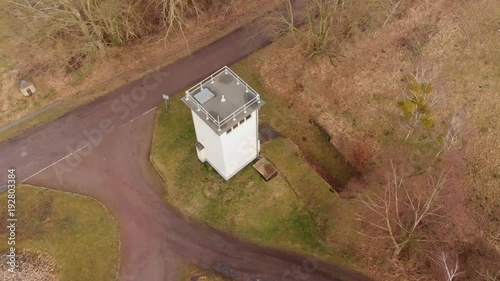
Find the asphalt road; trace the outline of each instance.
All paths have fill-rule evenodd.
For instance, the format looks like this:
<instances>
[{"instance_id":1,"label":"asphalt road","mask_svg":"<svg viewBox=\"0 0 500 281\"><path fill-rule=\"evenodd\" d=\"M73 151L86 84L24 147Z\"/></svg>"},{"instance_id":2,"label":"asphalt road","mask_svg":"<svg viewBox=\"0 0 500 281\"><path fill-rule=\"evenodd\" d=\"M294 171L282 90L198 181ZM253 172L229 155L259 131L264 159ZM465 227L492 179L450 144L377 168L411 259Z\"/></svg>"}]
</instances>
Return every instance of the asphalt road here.
<instances>
[{"instance_id":1,"label":"asphalt road","mask_svg":"<svg viewBox=\"0 0 500 281\"><path fill-rule=\"evenodd\" d=\"M0 144L0 185L6 183L7 168L16 168L17 181L90 196L97 199L110 209L117 220L120 228L121 252L119 280L144 280L149 281L174 280L178 278L177 266L179 261L187 261L237 280L273 281L284 280L372 280L367 277L337 265L320 262L312 258L254 245L222 233L212 228L191 222L164 203L161 182L148 162L155 117L155 108L163 102L162 94L173 95L196 83L224 65L232 64L269 43L269 38L259 32L261 26L252 24L236 31L190 56L120 88L93 102L67 114L55 121L41 126Z\"/></svg>"}]
</instances>

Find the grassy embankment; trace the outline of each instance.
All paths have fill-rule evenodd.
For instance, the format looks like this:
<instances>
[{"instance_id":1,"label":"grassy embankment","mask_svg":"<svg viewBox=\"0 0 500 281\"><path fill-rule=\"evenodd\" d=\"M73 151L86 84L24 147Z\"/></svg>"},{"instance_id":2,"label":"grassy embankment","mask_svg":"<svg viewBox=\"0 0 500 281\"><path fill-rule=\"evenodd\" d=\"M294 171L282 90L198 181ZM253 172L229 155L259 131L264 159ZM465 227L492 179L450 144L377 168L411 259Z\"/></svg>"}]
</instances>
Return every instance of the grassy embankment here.
<instances>
[{"instance_id":1,"label":"grassy embankment","mask_svg":"<svg viewBox=\"0 0 500 281\"><path fill-rule=\"evenodd\" d=\"M267 104L260 111L261 117L261 121L270 123L276 129L285 137L290 139L296 143L307 159L323 177L337 190L341 190L356 173L353 167L348 164L343 156L330 142L330 137L327 132L317 125L313 117L301 102L294 102L292 97L285 100L278 96L274 95L265 88L258 74L253 66L254 60L260 53L255 54L237 63L233 68L238 74L244 80L263 96Z\"/></svg>"},{"instance_id":2,"label":"grassy embankment","mask_svg":"<svg viewBox=\"0 0 500 281\"><path fill-rule=\"evenodd\" d=\"M118 227L113 217L109 211L95 200L77 195L42 189L26 185L19 185L16 190L16 213L17 217L16 246L16 251L32 251L39 252L52 258L55 262L55 275L62 281L90 280L97 281L104 281L115 280L118 267L119 246ZM1 203L0 208L0 219L6 222L7 210L7 204ZM7 229L3 226L0 230L0 240L7 241ZM6 253L7 249L7 243L0 243L0 252ZM0 194L0 202L7 202L7 193Z\"/></svg>"},{"instance_id":3,"label":"grassy embankment","mask_svg":"<svg viewBox=\"0 0 500 281\"><path fill-rule=\"evenodd\" d=\"M350 203L340 200L337 194L329 191L330 187L309 165L303 152L316 157L329 164L328 168L343 173L349 172L338 153L326 155L332 148L321 130L310 124L308 119L284 104L279 100L275 100L262 89L256 76L248 80L259 91L267 103L261 113L261 121L269 122L283 134L290 137L274 140L262 145L262 155L267 157L276 165L280 172L278 176L269 182L265 182L250 165L226 183L208 164L203 164L198 161L194 148L195 134L189 109L176 97L169 104L168 114L162 107L159 113L152 151L152 162L166 181L166 201L176 207L187 216L238 236L265 245L288 249L307 254L311 254L332 261L355 267L359 259L346 241L351 234L350 228L354 225L336 211L347 208ZM299 139L302 143L298 146L290 140ZM334 238L338 243L333 247L329 244ZM241 71L244 67L244 62L235 68ZM344 174L344 180L347 180L348 174Z\"/></svg>"}]
</instances>

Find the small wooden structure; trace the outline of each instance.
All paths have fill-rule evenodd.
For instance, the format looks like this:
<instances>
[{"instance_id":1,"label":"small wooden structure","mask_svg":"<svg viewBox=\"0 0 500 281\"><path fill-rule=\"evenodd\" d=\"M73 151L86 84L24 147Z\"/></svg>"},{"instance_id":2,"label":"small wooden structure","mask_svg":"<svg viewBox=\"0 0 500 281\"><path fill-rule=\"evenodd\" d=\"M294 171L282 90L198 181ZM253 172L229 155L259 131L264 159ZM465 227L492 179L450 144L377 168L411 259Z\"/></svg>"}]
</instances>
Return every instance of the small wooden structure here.
<instances>
[{"instance_id":1,"label":"small wooden structure","mask_svg":"<svg viewBox=\"0 0 500 281\"><path fill-rule=\"evenodd\" d=\"M28 97L35 93L36 89L31 79L25 78L20 80L19 81L17 85L19 90L24 96Z\"/></svg>"},{"instance_id":2,"label":"small wooden structure","mask_svg":"<svg viewBox=\"0 0 500 281\"><path fill-rule=\"evenodd\" d=\"M258 171L261 176L267 181L268 181L275 177L278 173L278 171L274 165L269 162L266 158L262 157L253 165L254 169Z\"/></svg>"}]
</instances>

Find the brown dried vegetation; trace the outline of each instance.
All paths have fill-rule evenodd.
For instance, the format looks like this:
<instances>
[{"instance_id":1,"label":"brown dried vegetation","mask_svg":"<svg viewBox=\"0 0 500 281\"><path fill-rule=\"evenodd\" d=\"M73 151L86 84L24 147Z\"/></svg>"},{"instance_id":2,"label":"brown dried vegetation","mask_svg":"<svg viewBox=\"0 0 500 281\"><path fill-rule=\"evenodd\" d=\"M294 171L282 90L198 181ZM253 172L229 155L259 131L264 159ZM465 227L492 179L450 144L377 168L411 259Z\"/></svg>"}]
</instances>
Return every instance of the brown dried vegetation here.
<instances>
[{"instance_id":1,"label":"brown dried vegetation","mask_svg":"<svg viewBox=\"0 0 500 281\"><path fill-rule=\"evenodd\" d=\"M445 184L436 203L440 220L424 220L416 233L418 238L409 243L392 262L380 257L390 257L394 249L390 240L376 240L366 244L359 242L357 250L368 256L364 260L368 268L383 280L448 280L440 257L446 253L448 269L452 271L457 259L459 267L453 280L496 280L500 266L499 249L500 186L498 172L500 168L498 124L499 101L496 94L500 90L499 77L500 69L491 62L500 60L498 48L500 44L500 2L491 0L471 1L438 0L431 3L423 1L369 1L385 7L364 15L347 13L343 17L350 20L348 31L337 26L339 34L349 35L336 37L341 43L330 47L341 55L333 67L327 59L304 60L304 49L296 45L291 37L279 40L255 59L256 65L265 86L279 96L291 99L328 132L332 142L362 174L361 178L353 179L343 197L348 199L367 192L377 192L377 186L384 186L391 171L390 159L403 170L408 189L419 194L426 185L428 172L438 176L442 170L447 174ZM406 76L423 68L427 69L429 74L425 80L430 82L440 101L433 106L433 121L415 131L404 141L408 134L396 103L407 86ZM365 225L359 231L369 236L379 236L380 232L375 231L366 225L380 222L376 212L361 208ZM410 218L402 212L390 218L397 221L399 214L402 221ZM353 4L350 11L364 10L360 8Z\"/></svg>"},{"instance_id":2,"label":"brown dried vegetation","mask_svg":"<svg viewBox=\"0 0 500 281\"><path fill-rule=\"evenodd\" d=\"M103 51L87 53L88 48L83 49L88 43L81 46L69 40L74 37L63 36L59 33L53 34L54 40L41 36L28 21L30 15L18 14L17 10L26 11L7 1L0 1L0 31L4 34L0 39L0 77L0 124L4 125L42 107L59 100L65 100L62 107L72 108L90 101L127 82L137 79L145 74L170 63L220 38L231 31L255 19L264 11L274 9L278 0L267 0L245 1L241 0L197 1L198 14L191 9L184 11L181 26L186 36L184 37L178 23L171 27L166 38L167 29L160 10L156 6L161 0L145 5L152 1L140 1L141 5L135 7L138 13L147 19L147 27L138 39L130 37L130 41L117 42L108 35L96 38L92 36L86 38L94 42L92 46L103 45ZM37 93L29 98L23 97L16 88L17 80L25 76L31 77L37 87ZM117 2L129 3L125 0L104 1L106 5ZM37 3L32 1L11 0L22 3ZM40 2L52 3L51 0L45 0ZM80 4L86 1L72 1ZM81 35L74 39L82 40ZM105 40L97 43L96 39Z\"/></svg>"}]
</instances>

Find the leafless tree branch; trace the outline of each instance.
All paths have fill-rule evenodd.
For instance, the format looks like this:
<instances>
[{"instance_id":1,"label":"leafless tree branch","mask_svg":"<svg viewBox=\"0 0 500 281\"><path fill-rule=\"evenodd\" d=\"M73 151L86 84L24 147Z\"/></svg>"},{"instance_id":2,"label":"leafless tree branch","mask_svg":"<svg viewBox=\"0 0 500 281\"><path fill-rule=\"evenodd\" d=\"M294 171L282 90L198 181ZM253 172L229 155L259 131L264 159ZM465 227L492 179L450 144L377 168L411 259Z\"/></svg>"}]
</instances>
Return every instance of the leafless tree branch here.
<instances>
[{"instance_id":1,"label":"leafless tree branch","mask_svg":"<svg viewBox=\"0 0 500 281\"><path fill-rule=\"evenodd\" d=\"M487 271L484 273L481 272L477 270L475 270L478 275L485 281L499 281L500 279L500 270L499 270L495 273L491 273L488 271Z\"/></svg>"},{"instance_id":2,"label":"leafless tree branch","mask_svg":"<svg viewBox=\"0 0 500 281\"><path fill-rule=\"evenodd\" d=\"M335 20L344 4L344 0L334 0L330 1L316 0L306 0L306 6L305 13L298 15L294 9L291 0L285 0L285 11L279 10L274 12L270 17L272 33L276 36L280 36L286 33L291 34L297 44L305 49L308 58L313 58L318 55L323 54L327 54L331 61L337 55L330 51L330 46L334 43L339 43L334 33L335 24ZM305 28L297 28L297 18L304 22Z\"/></svg>"},{"instance_id":3,"label":"leafless tree branch","mask_svg":"<svg viewBox=\"0 0 500 281\"><path fill-rule=\"evenodd\" d=\"M375 222L362 219L360 215L357 220L365 223L369 226L384 233L383 237L391 241L393 252L392 257L396 258L407 245L412 241L428 239L417 237L416 233L423 224L423 222L429 223L437 221L441 216L438 212L442 207L438 202L439 197L442 190L445 185L446 173L442 172L438 177L429 176L428 182L425 190L420 193L411 189L405 182L404 178L391 161L392 174L390 178L386 184L382 186L381 192L383 196L378 195L374 193L362 195L360 199L367 209L381 219Z\"/></svg>"},{"instance_id":4,"label":"leafless tree branch","mask_svg":"<svg viewBox=\"0 0 500 281\"><path fill-rule=\"evenodd\" d=\"M450 258L448 254L444 252L441 252L438 263L443 269L445 274L445 279L443 280L449 281L453 281L459 275L463 273L459 271L459 269L458 258L455 258L455 262L451 261L450 262Z\"/></svg>"}]
</instances>

